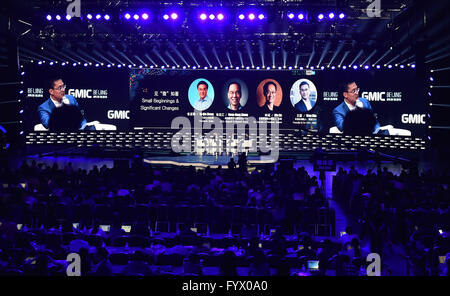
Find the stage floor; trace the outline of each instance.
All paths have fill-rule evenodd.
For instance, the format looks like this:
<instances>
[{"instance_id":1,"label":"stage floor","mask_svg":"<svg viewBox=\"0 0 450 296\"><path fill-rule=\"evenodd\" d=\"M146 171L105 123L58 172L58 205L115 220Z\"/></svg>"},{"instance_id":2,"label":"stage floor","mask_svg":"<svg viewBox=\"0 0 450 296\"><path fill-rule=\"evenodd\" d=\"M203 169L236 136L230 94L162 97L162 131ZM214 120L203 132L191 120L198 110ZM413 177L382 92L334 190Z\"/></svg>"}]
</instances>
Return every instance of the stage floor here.
<instances>
[{"instance_id":1,"label":"stage floor","mask_svg":"<svg viewBox=\"0 0 450 296\"><path fill-rule=\"evenodd\" d=\"M167 165L184 166L207 167L216 168L220 165L223 168L228 168L227 164L233 156L217 155L218 156L210 155L184 155L175 157L171 156L158 156L148 157L144 159L144 162L155 165ZM256 165L276 163L277 160L268 156L250 156L246 157L249 165ZM237 164L238 157L235 156L234 159Z\"/></svg>"}]
</instances>

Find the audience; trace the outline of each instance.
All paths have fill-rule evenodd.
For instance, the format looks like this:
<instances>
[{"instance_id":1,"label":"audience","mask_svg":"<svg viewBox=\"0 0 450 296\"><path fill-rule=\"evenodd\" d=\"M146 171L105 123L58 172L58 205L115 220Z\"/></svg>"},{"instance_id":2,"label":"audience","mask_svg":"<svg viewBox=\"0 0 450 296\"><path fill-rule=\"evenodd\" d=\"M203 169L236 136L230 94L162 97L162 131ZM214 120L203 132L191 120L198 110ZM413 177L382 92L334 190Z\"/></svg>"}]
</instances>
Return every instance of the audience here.
<instances>
[{"instance_id":1,"label":"audience","mask_svg":"<svg viewBox=\"0 0 450 296\"><path fill-rule=\"evenodd\" d=\"M273 275L287 276L310 260L319 260L319 275L325 275L332 271L339 275L357 276L364 269L365 257L369 251L382 255L392 252L392 245L401 245L405 251L405 258L411 275L429 275L448 274L448 260L450 248L448 237L449 215L448 174L436 175L428 171L421 174L414 168L404 170L397 176L385 168L360 173L353 167L347 172L341 167L334 178L333 196L358 223L347 226L344 235L335 239L331 237L319 242L315 241L316 230L311 230L311 221L321 208L329 209L327 200L322 194L315 177L310 177L305 169L282 168L275 170L269 168L247 172L245 155L241 155L238 169L211 169L197 170L193 167L161 169L135 163L129 168L111 168L94 166L91 170L75 169L70 162L61 168L57 165L48 166L34 161L29 164L25 162L16 170L0 166L0 241L0 275L65 275L66 255L75 251L81 256L81 275L151 275L162 274L152 266L158 263L157 257L161 255L182 259L169 268L181 268L183 274L202 275L204 267L199 256L214 256L219 275L231 276L238 275L238 266L244 265L247 271L242 274L258 276ZM205 238L185 227L173 239L153 237L156 222L164 224L174 233L178 223L188 225L198 221L217 233L227 234L234 223L240 226L240 233L215 242L208 241L209 248L201 248ZM188 211L181 217L171 210L181 205L187 205ZM122 265L109 261L118 251L122 256ZM136 246L131 256L120 252L129 252L128 242ZM121 225L132 225L130 234L121 229ZM196 213L197 206L206 207L206 214ZM99 225L110 225L109 231L103 231ZM294 234L296 238L287 240L287 236ZM363 250L366 241L370 247Z\"/></svg>"}]
</instances>

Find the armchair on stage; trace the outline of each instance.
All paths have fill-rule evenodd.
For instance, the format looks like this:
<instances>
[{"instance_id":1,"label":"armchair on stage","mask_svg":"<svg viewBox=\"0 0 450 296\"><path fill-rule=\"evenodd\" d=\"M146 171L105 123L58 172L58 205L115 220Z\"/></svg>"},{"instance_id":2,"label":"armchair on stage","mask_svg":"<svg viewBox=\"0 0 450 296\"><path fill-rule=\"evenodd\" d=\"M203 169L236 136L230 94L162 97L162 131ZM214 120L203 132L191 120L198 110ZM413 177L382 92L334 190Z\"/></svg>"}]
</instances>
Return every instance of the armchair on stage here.
<instances>
[{"instance_id":1,"label":"armchair on stage","mask_svg":"<svg viewBox=\"0 0 450 296\"><path fill-rule=\"evenodd\" d=\"M196 139L194 151L196 154L201 155L205 154L208 155L220 155L224 153L227 154L231 153L232 155L236 155L241 152L245 152L247 153L253 148L251 147L256 147L252 140L243 140L239 141L235 139L225 141L225 147L223 141L219 139L198 138Z\"/></svg>"},{"instance_id":2,"label":"armchair on stage","mask_svg":"<svg viewBox=\"0 0 450 296\"><path fill-rule=\"evenodd\" d=\"M95 130L99 131L100 130L113 131L117 130L117 127L115 125L107 124L103 124L98 121L87 122L86 126L94 126L95 128ZM34 126L34 131L48 131L42 124L38 124Z\"/></svg>"},{"instance_id":3,"label":"armchair on stage","mask_svg":"<svg viewBox=\"0 0 450 296\"><path fill-rule=\"evenodd\" d=\"M411 131L403 129L399 129L395 128L391 125L387 125L380 128L380 130L387 130L391 136L411 136ZM329 133L332 134L342 134L342 132L335 126L331 128L330 127Z\"/></svg>"}]
</instances>

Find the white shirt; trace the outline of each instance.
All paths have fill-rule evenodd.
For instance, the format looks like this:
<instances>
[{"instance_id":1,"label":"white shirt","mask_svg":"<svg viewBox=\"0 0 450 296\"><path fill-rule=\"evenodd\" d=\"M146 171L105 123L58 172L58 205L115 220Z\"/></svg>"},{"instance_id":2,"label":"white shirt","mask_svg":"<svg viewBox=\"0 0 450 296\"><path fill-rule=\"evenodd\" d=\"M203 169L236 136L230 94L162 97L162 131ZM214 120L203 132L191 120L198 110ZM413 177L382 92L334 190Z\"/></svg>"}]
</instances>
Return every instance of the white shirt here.
<instances>
[{"instance_id":1,"label":"white shirt","mask_svg":"<svg viewBox=\"0 0 450 296\"><path fill-rule=\"evenodd\" d=\"M355 110L357 108L356 105L355 103L355 106L352 105L346 102L348 101L344 100L345 103L349 109L351 111Z\"/></svg>"},{"instance_id":2,"label":"white shirt","mask_svg":"<svg viewBox=\"0 0 450 296\"><path fill-rule=\"evenodd\" d=\"M312 109L312 107L311 102L309 98L305 100L305 99L302 98L302 100L306 107L308 111Z\"/></svg>"},{"instance_id":3,"label":"white shirt","mask_svg":"<svg viewBox=\"0 0 450 296\"><path fill-rule=\"evenodd\" d=\"M62 100L60 101L62 102L59 102L55 100L51 97L50 98L54 104L56 108L62 107L64 105L62 104L70 105L70 103L69 99L64 96Z\"/></svg>"}]
</instances>

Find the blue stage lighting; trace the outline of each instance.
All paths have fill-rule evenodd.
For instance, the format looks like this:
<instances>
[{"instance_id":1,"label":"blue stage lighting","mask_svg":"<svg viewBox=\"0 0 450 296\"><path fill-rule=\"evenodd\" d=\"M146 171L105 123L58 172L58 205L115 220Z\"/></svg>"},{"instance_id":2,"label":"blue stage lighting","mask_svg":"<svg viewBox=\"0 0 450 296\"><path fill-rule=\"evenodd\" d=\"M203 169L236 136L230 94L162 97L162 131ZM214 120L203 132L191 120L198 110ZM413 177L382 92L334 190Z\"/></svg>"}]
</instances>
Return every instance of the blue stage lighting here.
<instances>
[{"instance_id":1,"label":"blue stage lighting","mask_svg":"<svg viewBox=\"0 0 450 296\"><path fill-rule=\"evenodd\" d=\"M248 15L249 20L254 20L255 18L255 14L251 13Z\"/></svg>"},{"instance_id":2,"label":"blue stage lighting","mask_svg":"<svg viewBox=\"0 0 450 296\"><path fill-rule=\"evenodd\" d=\"M217 19L220 21L222 21L224 19L224 15L221 13L220 13L217 15Z\"/></svg>"},{"instance_id":3,"label":"blue stage lighting","mask_svg":"<svg viewBox=\"0 0 450 296\"><path fill-rule=\"evenodd\" d=\"M149 18L149 14L147 13L143 13L141 17L142 17L143 20L148 20Z\"/></svg>"},{"instance_id":4,"label":"blue stage lighting","mask_svg":"<svg viewBox=\"0 0 450 296\"><path fill-rule=\"evenodd\" d=\"M56 15L55 19L56 17L56 20L60 21L61 20L61 16L60 15Z\"/></svg>"},{"instance_id":5,"label":"blue stage lighting","mask_svg":"<svg viewBox=\"0 0 450 296\"><path fill-rule=\"evenodd\" d=\"M110 20L110 16L107 14L105 15L104 16L105 21L106 20Z\"/></svg>"},{"instance_id":6,"label":"blue stage lighting","mask_svg":"<svg viewBox=\"0 0 450 296\"><path fill-rule=\"evenodd\" d=\"M305 17L306 16L302 13L301 12L298 16L299 21L300 20L303 20Z\"/></svg>"},{"instance_id":7,"label":"blue stage lighting","mask_svg":"<svg viewBox=\"0 0 450 296\"><path fill-rule=\"evenodd\" d=\"M171 19L174 20L178 19L178 14L174 12L171 14Z\"/></svg>"},{"instance_id":8,"label":"blue stage lighting","mask_svg":"<svg viewBox=\"0 0 450 296\"><path fill-rule=\"evenodd\" d=\"M98 20L100 20L102 16L99 14L97 14L95 18Z\"/></svg>"},{"instance_id":9,"label":"blue stage lighting","mask_svg":"<svg viewBox=\"0 0 450 296\"><path fill-rule=\"evenodd\" d=\"M128 13L127 13L124 15L125 19L129 20L131 17L132 16Z\"/></svg>"},{"instance_id":10,"label":"blue stage lighting","mask_svg":"<svg viewBox=\"0 0 450 296\"><path fill-rule=\"evenodd\" d=\"M335 17L335 15L332 11L331 14L330 12L328 16L329 18L330 19L334 19Z\"/></svg>"},{"instance_id":11,"label":"blue stage lighting","mask_svg":"<svg viewBox=\"0 0 450 296\"><path fill-rule=\"evenodd\" d=\"M289 19L293 19L294 18L294 14L293 13L289 13L288 16Z\"/></svg>"},{"instance_id":12,"label":"blue stage lighting","mask_svg":"<svg viewBox=\"0 0 450 296\"><path fill-rule=\"evenodd\" d=\"M240 14L238 17L240 20L244 20L245 17L244 14Z\"/></svg>"},{"instance_id":13,"label":"blue stage lighting","mask_svg":"<svg viewBox=\"0 0 450 296\"><path fill-rule=\"evenodd\" d=\"M324 13L323 15L322 13L318 15L318 19L321 20L325 19L324 18Z\"/></svg>"},{"instance_id":14,"label":"blue stage lighting","mask_svg":"<svg viewBox=\"0 0 450 296\"><path fill-rule=\"evenodd\" d=\"M340 19L344 19L345 18L345 14L344 13L340 13L339 16Z\"/></svg>"},{"instance_id":15,"label":"blue stage lighting","mask_svg":"<svg viewBox=\"0 0 450 296\"><path fill-rule=\"evenodd\" d=\"M214 14L210 14L209 17L210 20L214 20L215 19L215 15Z\"/></svg>"},{"instance_id":16,"label":"blue stage lighting","mask_svg":"<svg viewBox=\"0 0 450 296\"><path fill-rule=\"evenodd\" d=\"M265 17L265 15L263 14L259 14L258 16L259 20L263 20Z\"/></svg>"},{"instance_id":17,"label":"blue stage lighting","mask_svg":"<svg viewBox=\"0 0 450 296\"><path fill-rule=\"evenodd\" d=\"M50 21L52 20L52 16L51 15L47 15L46 18L49 22Z\"/></svg>"},{"instance_id":18,"label":"blue stage lighting","mask_svg":"<svg viewBox=\"0 0 450 296\"><path fill-rule=\"evenodd\" d=\"M133 18L136 20L140 19L139 18L139 15L138 14L134 14Z\"/></svg>"},{"instance_id":19,"label":"blue stage lighting","mask_svg":"<svg viewBox=\"0 0 450 296\"><path fill-rule=\"evenodd\" d=\"M86 15L87 19L92 20L93 17L92 14L88 14Z\"/></svg>"},{"instance_id":20,"label":"blue stage lighting","mask_svg":"<svg viewBox=\"0 0 450 296\"><path fill-rule=\"evenodd\" d=\"M200 16L201 21L202 20L206 20L207 19L207 15L204 13L203 12Z\"/></svg>"},{"instance_id":21,"label":"blue stage lighting","mask_svg":"<svg viewBox=\"0 0 450 296\"><path fill-rule=\"evenodd\" d=\"M72 17L71 15L66 15L66 20L70 21Z\"/></svg>"}]
</instances>

